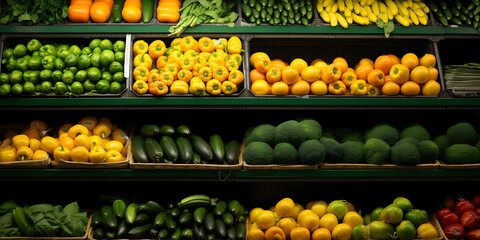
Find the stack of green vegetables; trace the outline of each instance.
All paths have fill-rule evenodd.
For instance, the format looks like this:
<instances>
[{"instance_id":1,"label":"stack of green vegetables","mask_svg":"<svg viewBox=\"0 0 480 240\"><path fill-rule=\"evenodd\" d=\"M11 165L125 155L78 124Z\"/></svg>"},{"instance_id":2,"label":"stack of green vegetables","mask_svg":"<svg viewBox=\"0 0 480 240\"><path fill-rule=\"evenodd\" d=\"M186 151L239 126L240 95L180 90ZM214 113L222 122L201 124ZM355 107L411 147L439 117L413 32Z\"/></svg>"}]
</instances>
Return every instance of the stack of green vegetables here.
<instances>
[{"instance_id":1,"label":"stack of green vegetables","mask_svg":"<svg viewBox=\"0 0 480 240\"><path fill-rule=\"evenodd\" d=\"M171 35L179 35L189 27L193 27L200 24L214 23L223 24L227 24L232 27L233 27L235 21L238 17L235 6L235 1L221 0L187 0L183 2L182 8L178 10L181 13L179 22L174 26L170 27L169 31Z\"/></svg>"},{"instance_id":2,"label":"stack of green vegetables","mask_svg":"<svg viewBox=\"0 0 480 240\"><path fill-rule=\"evenodd\" d=\"M480 1L478 0L467 1L453 0L434 0L430 1L430 10L433 11L436 18L441 24L445 26L450 25L465 25L470 26L480 31Z\"/></svg>"},{"instance_id":3,"label":"stack of green vegetables","mask_svg":"<svg viewBox=\"0 0 480 240\"><path fill-rule=\"evenodd\" d=\"M271 25L276 25L299 24L308 25L311 21L313 17L313 4L311 0L261 0L242 0L242 5L241 5L244 17L246 21L252 24L256 24L267 23Z\"/></svg>"},{"instance_id":4,"label":"stack of green vegetables","mask_svg":"<svg viewBox=\"0 0 480 240\"><path fill-rule=\"evenodd\" d=\"M7 0L5 1L0 1L0 10L1 14L0 23L3 24L7 24L13 22L18 22L26 24L38 24L36 23L54 24L62 22L68 15L67 0L46 0L42 1L20 0Z\"/></svg>"},{"instance_id":5,"label":"stack of green vegetables","mask_svg":"<svg viewBox=\"0 0 480 240\"><path fill-rule=\"evenodd\" d=\"M467 63L462 65L444 65L443 68L444 77L446 88L450 90L454 89L457 91L461 91L461 89L467 90L469 92L475 92L480 95L480 63Z\"/></svg>"},{"instance_id":6,"label":"stack of green vegetables","mask_svg":"<svg viewBox=\"0 0 480 240\"><path fill-rule=\"evenodd\" d=\"M21 207L13 200L7 200L0 207L0 237L81 237L85 235L87 229L88 219L86 212L80 212L78 204L74 202L63 207L59 205L43 204L39 204Z\"/></svg>"},{"instance_id":7,"label":"stack of green vegetables","mask_svg":"<svg viewBox=\"0 0 480 240\"><path fill-rule=\"evenodd\" d=\"M116 199L110 204L106 204L96 211L92 217L93 239L114 238L147 238L170 239L174 240L183 239L245 239L246 232L245 225L245 218L248 213L244 208L237 200L223 201L217 201L206 195L201 194L188 196L177 203L171 202L164 206L154 201L150 201L139 203L121 199Z\"/></svg>"}]
</instances>

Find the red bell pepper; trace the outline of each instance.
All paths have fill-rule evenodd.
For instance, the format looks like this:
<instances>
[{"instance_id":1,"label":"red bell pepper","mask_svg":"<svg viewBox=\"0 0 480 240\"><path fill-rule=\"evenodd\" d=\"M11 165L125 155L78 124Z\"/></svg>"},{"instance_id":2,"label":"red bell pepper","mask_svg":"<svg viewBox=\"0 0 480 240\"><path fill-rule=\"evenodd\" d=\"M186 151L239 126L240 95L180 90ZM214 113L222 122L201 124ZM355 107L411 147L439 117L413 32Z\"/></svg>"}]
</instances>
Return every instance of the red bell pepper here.
<instances>
[{"instance_id":1,"label":"red bell pepper","mask_svg":"<svg viewBox=\"0 0 480 240\"><path fill-rule=\"evenodd\" d=\"M445 217L443 216L445 215L452 212L450 209L446 208L442 208L442 209L437 210L436 214L438 219Z\"/></svg>"},{"instance_id":2,"label":"red bell pepper","mask_svg":"<svg viewBox=\"0 0 480 240\"><path fill-rule=\"evenodd\" d=\"M469 231L466 235L466 238L469 240L480 240L480 229L476 229L476 230Z\"/></svg>"},{"instance_id":3,"label":"red bell pepper","mask_svg":"<svg viewBox=\"0 0 480 240\"><path fill-rule=\"evenodd\" d=\"M463 199L459 201L455 204L455 212L458 216L462 216L464 212L471 210L475 210L475 208L473 204L469 200Z\"/></svg>"},{"instance_id":4,"label":"red bell pepper","mask_svg":"<svg viewBox=\"0 0 480 240\"><path fill-rule=\"evenodd\" d=\"M443 229L446 237L450 239L457 239L459 240L464 238L465 236L465 230L463 226L459 223L455 223L446 227Z\"/></svg>"},{"instance_id":5,"label":"red bell pepper","mask_svg":"<svg viewBox=\"0 0 480 240\"><path fill-rule=\"evenodd\" d=\"M453 196L448 196L447 199L446 197L442 203L444 207L450 209L452 211L456 210L455 209L455 200Z\"/></svg>"},{"instance_id":6,"label":"red bell pepper","mask_svg":"<svg viewBox=\"0 0 480 240\"><path fill-rule=\"evenodd\" d=\"M471 200L471 201L475 208L480 208L480 195L476 194L478 195L474 195Z\"/></svg>"},{"instance_id":7,"label":"red bell pepper","mask_svg":"<svg viewBox=\"0 0 480 240\"><path fill-rule=\"evenodd\" d=\"M460 222L460 218L453 212L445 208L437 211L437 217L439 221L441 226L444 227Z\"/></svg>"},{"instance_id":8,"label":"red bell pepper","mask_svg":"<svg viewBox=\"0 0 480 240\"><path fill-rule=\"evenodd\" d=\"M463 213L460 219L460 223L467 229L474 229L478 228L479 224L478 223L479 218L473 210L470 210Z\"/></svg>"},{"instance_id":9,"label":"red bell pepper","mask_svg":"<svg viewBox=\"0 0 480 240\"><path fill-rule=\"evenodd\" d=\"M479 217L480 215L480 208L476 208L475 211L475 212Z\"/></svg>"}]
</instances>

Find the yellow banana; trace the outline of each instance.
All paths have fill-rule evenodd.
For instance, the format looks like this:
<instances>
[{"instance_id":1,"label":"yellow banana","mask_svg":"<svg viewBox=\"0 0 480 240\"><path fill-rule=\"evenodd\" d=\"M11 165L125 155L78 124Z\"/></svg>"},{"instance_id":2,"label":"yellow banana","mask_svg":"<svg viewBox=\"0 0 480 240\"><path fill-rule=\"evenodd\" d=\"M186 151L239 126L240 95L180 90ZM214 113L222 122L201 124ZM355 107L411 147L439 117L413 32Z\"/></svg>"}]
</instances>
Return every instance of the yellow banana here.
<instances>
[{"instance_id":1,"label":"yellow banana","mask_svg":"<svg viewBox=\"0 0 480 240\"><path fill-rule=\"evenodd\" d=\"M337 13L335 13L336 18L339 24L344 28L348 28L348 24L346 20L341 14Z\"/></svg>"},{"instance_id":2,"label":"yellow banana","mask_svg":"<svg viewBox=\"0 0 480 240\"><path fill-rule=\"evenodd\" d=\"M329 23L330 21L330 16L328 12L324 11L322 11L321 13L320 11L320 16L324 22Z\"/></svg>"},{"instance_id":3,"label":"yellow banana","mask_svg":"<svg viewBox=\"0 0 480 240\"><path fill-rule=\"evenodd\" d=\"M345 6L351 11L353 11L354 7L353 9L353 1L351 0L345 0Z\"/></svg>"},{"instance_id":4,"label":"yellow banana","mask_svg":"<svg viewBox=\"0 0 480 240\"><path fill-rule=\"evenodd\" d=\"M375 0L371 5L371 6L373 13L377 15L380 11L379 10L379 6L377 1Z\"/></svg>"},{"instance_id":5,"label":"yellow banana","mask_svg":"<svg viewBox=\"0 0 480 240\"><path fill-rule=\"evenodd\" d=\"M345 4L345 0L339 0L337 1L338 5L338 9L340 12L344 12L346 8Z\"/></svg>"},{"instance_id":6,"label":"yellow banana","mask_svg":"<svg viewBox=\"0 0 480 240\"><path fill-rule=\"evenodd\" d=\"M385 2L387 6L390 10L393 15L397 15L398 13L398 8L394 1L392 0L385 0Z\"/></svg>"},{"instance_id":7,"label":"yellow banana","mask_svg":"<svg viewBox=\"0 0 480 240\"><path fill-rule=\"evenodd\" d=\"M353 20L352 16L346 16L346 21L350 24L354 23L353 22Z\"/></svg>"},{"instance_id":8,"label":"yellow banana","mask_svg":"<svg viewBox=\"0 0 480 240\"><path fill-rule=\"evenodd\" d=\"M334 0L325 0L322 5L324 8L325 8L330 5L333 4Z\"/></svg>"},{"instance_id":9,"label":"yellow banana","mask_svg":"<svg viewBox=\"0 0 480 240\"><path fill-rule=\"evenodd\" d=\"M336 25L337 27L338 23L335 13L331 12L329 12L330 20L331 20L330 22L331 26L335 27Z\"/></svg>"},{"instance_id":10,"label":"yellow banana","mask_svg":"<svg viewBox=\"0 0 480 240\"><path fill-rule=\"evenodd\" d=\"M353 9L356 14L360 14L361 10L361 5L357 2L353 2Z\"/></svg>"},{"instance_id":11,"label":"yellow banana","mask_svg":"<svg viewBox=\"0 0 480 240\"><path fill-rule=\"evenodd\" d=\"M344 12L344 15L347 17L351 17L352 12L351 12L347 7Z\"/></svg>"},{"instance_id":12,"label":"yellow banana","mask_svg":"<svg viewBox=\"0 0 480 240\"><path fill-rule=\"evenodd\" d=\"M417 16L421 16L426 15L425 12L423 12L421 8L417 8L417 9L414 8L413 10Z\"/></svg>"},{"instance_id":13,"label":"yellow banana","mask_svg":"<svg viewBox=\"0 0 480 240\"><path fill-rule=\"evenodd\" d=\"M401 24L406 27L408 27L410 25L408 20L404 17L400 15L396 14L398 15L395 15L395 20L396 20Z\"/></svg>"},{"instance_id":14,"label":"yellow banana","mask_svg":"<svg viewBox=\"0 0 480 240\"><path fill-rule=\"evenodd\" d=\"M367 3L367 5L372 5L374 1L375 2L377 0L368 0Z\"/></svg>"},{"instance_id":15,"label":"yellow banana","mask_svg":"<svg viewBox=\"0 0 480 240\"><path fill-rule=\"evenodd\" d=\"M426 25L428 21L428 17L429 16L425 15L421 17L418 17L420 24L425 25Z\"/></svg>"},{"instance_id":16,"label":"yellow banana","mask_svg":"<svg viewBox=\"0 0 480 240\"><path fill-rule=\"evenodd\" d=\"M338 5L336 1L332 6L330 10L331 12L336 13L338 9Z\"/></svg>"},{"instance_id":17,"label":"yellow banana","mask_svg":"<svg viewBox=\"0 0 480 240\"><path fill-rule=\"evenodd\" d=\"M367 16L369 20L370 21L374 23L377 22L377 18L375 14L372 11L370 7L370 6L367 5L365 6L364 7L367 12Z\"/></svg>"},{"instance_id":18,"label":"yellow banana","mask_svg":"<svg viewBox=\"0 0 480 240\"><path fill-rule=\"evenodd\" d=\"M418 25L419 25L419 20L417 16L413 10L409 8L408 10L409 12L409 18L412 20L413 24Z\"/></svg>"},{"instance_id":19,"label":"yellow banana","mask_svg":"<svg viewBox=\"0 0 480 240\"><path fill-rule=\"evenodd\" d=\"M396 4L398 8L398 12L402 14L403 16L407 16L408 18L408 12L407 8L405 8L399 0L395 0L395 4Z\"/></svg>"},{"instance_id":20,"label":"yellow banana","mask_svg":"<svg viewBox=\"0 0 480 240\"><path fill-rule=\"evenodd\" d=\"M367 0L361 0L360 3L361 6L365 6L367 4Z\"/></svg>"}]
</instances>

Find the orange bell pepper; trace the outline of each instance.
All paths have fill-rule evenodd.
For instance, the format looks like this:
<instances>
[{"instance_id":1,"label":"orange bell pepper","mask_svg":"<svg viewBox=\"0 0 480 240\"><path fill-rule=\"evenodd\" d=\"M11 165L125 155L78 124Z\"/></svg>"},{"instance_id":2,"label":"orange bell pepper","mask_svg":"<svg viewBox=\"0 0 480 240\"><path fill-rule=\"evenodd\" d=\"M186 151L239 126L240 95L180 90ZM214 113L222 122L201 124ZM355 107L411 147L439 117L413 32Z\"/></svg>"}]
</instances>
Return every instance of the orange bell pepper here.
<instances>
[{"instance_id":1,"label":"orange bell pepper","mask_svg":"<svg viewBox=\"0 0 480 240\"><path fill-rule=\"evenodd\" d=\"M133 89L136 93L141 94L145 94L148 90L148 86L147 82L139 80L137 80L133 85Z\"/></svg>"},{"instance_id":2,"label":"orange bell pepper","mask_svg":"<svg viewBox=\"0 0 480 240\"><path fill-rule=\"evenodd\" d=\"M167 49L165 43L161 40L156 40L149 44L148 52L150 56L152 59L156 59L163 55L166 51Z\"/></svg>"},{"instance_id":3,"label":"orange bell pepper","mask_svg":"<svg viewBox=\"0 0 480 240\"><path fill-rule=\"evenodd\" d=\"M157 81L149 84L149 92L155 95L163 95L167 93L168 91L168 86L164 83L166 82L161 81Z\"/></svg>"},{"instance_id":4,"label":"orange bell pepper","mask_svg":"<svg viewBox=\"0 0 480 240\"><path fill-rule=\"evenodd\" d=\"M254 64L255 69L263 73L266 73L271 66L271 60L267 58L265 58L257 60Z\"/></svg>"},{"instance_id":5,"label":"orange bell pepper","mask_svg":"<svg viewBox=\"0 0 480 240\"><path fill-rule=\"evenodd\" d=\"M341 80L342 80L347 87L351 86L352 83L357 80L357 76L356 76L355 72L348 72L348 71L342 74L342 76Z\"/></svg>"},{"instance_id":6,"label":"orange bell pepper","mask_svg":"<svg viewBox=\"0 0 480 240\"><path fill-rule=\"evenodd\" d=\"M339 80L335 80L328 85L328 89L330 94L338 95L345 94L346 92L346 86L343 82Z\"/></svg>"},{"instance_id":7,"label":"orange bell pepper","mask_svg":"<svg viewBox=\"0 0 480 240\"><path fill-rule=\"evenodd\" d=\"M150 74L148 78L148 82L149 84L160 80L160 74L158 73L152 73L154 74Z\"/></svg>"},{"instance_id":8,"label":"orange bell pepper","mask_svg":"<svg viewBox=\"0 0 480 240\"><path fill-rule=\"evenodd\" d=\"M138 66L134 68L133 75L135 80L140 80L146 82L148 81L149 75L149 69L146 68L148 67L142 66Z\"/></svg>"},{"instance_id":9,"label":"orange bell pepper","mask_svg":"<svg viewBox=\"0 0 480 240\"><path fill-rule=\"evenodd\" d=\"M278 82L282 80L282 76L280 68L276 67L272 67L267 71L266 76L266 81L272 84L276 82Z\"/></svg>"},{"instance_id":10,"label":"orange bell pepper","mask_svg":"<svg viewBox=\"0 0 480 240\"><path fill-rule=\"evenodd\" d=\"M199 39L198 44L200 51L204 52L208 52L210 53L214 51L216 49L213 42L211 38L207 37L203 37Z\"/></svg>"},{"instance_id":11,"label":"orange bell pepper","mask_svg":"<svg viewBox=\"0 0 480 240\"><path fill-rule=\"evenodd\" d=\"M238 85L243 82L244 78L244 76L242 72L238 70L234 70L229 73L228 80L229 81L237 85Z\"/></svg>"},{"instance_id":12,"label":"orange bell pepper","mask_svg":"<svg viewBox=\"0 0 480 240\"><path fill-rule=\"evenodd\" d=\"M375 86L382 86L385 82L385 77L384 72L378 69L374 69L368 74L367 79L368 83Z\"/></svg>"},{"instance_id":13,"label":"orange bell pepper","mask_svg":"<svg viewBox=\"0 0 480 240\"><path fill-rule=\"evenodd\" d=\"M221 82L222 82L228 79L229 73L226 67L224 66L219 66L215 68L214 68L212 72L213 72L213 78L219 80Z\"/></svg>"},{"instance_id":14,"label":"orange bell pepper","mask_svg":"<svg viewBox=\"0 0 480 240\"><path fill-rule=\"evenodd\" d=\"M367 87L367 95L379 95L380 93L380 89L377 87L373 85L369 84Z\"/></svg>"},{"instance_id":15,"label":"orange bell pepper","mask_svg":"<svg viewBox=\"0 0 480 240\"><path fill-rule=\"evenodd\" d=\"M322 80L326 83L328 84L336 81L340 79L342 75L341 70L339 66L335 64L331 64L322 69ZM342 82L343 86L344 85L343 82Z\"/></svg>"},{"instance_id":16,"label":"orange bell pepper","mask_svg":"<svg viewBox=\"0 0 480 240\"><path fill-rule=\"evenodd\" d=\"M178 11L178 9L170 9L163 7L163 8L159 5L157 8L157 19L159 22L176 23L178 22L180 18L180 14Z\"/></svg>"}]
</instances>

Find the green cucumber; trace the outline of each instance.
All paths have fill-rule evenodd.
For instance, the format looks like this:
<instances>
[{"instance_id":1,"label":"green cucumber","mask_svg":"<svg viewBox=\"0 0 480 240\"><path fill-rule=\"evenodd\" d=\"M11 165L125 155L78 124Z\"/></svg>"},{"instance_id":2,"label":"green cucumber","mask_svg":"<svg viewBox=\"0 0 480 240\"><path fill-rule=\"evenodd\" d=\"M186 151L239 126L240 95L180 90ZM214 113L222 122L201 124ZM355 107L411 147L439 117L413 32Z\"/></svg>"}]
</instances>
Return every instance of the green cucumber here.
<instances>
[{"instance_id":1,"label":"green cucumber","mask_svg":"<svg viewBox=\"0 0 480 240\"><path fill-rule=\"evenodd\" d=\"M148 235L149 237L154 239L158 238L158 233L159 231L155 228L151 228L148 233Z\"/></svg>"},{"instance_id":2,"label":"green cucumber","mask_svg":"<svg viewBox=\"0 0 480 240\"><path fill-rule=\"evenodd\" d=\"M92 216L92 225L93 227L97 227L101 226L102 223L101 222L102 216L100 211L95 211L93 215Z\"/></svg>"},{"instance_id":3,"label":"green cucumber","mask_svg":"<svg viewBox=\"0 0 480 240\"><path fill-rule=\"evenodd\" d=\"M256 3L255 0L250 0L249 2L249 6L252 8L254 8Z\"/></svg>"},{"instance_id":4,"label":"green cucumber","mask_svg":"<svg viewBox=\"0 0 480 240\"><path fill-rule=\"evenodd\" d=\"M234 222L234 218L232 214L229 212L225 213L222 217L222 220L226 226L231 227L229 226L233 226Z\"/></svg>"},{"instance_id":5,"label":"green cucumber","mask_svg":"<svg viewBox=\"0 0 480 240\"><path fill-rule=\"evenodd\" d=\"M181 237L182 229L179 227L177 227L171 236L171 240L177 240L181 239Z\"/></svg>"},{"instance_id":6,"label":"green cucumber","mask_svg":"<svg viewBox=\"0 0 480 240\"><path fill-rule=\"evenodd\" d=\"M478 0L472 0L472 1L476 6L480 6L480 1Z\"/></svg>"},{"instance_id":7,"label":"green cucumber","mask_svg":"<svg viewBox=\"0 0 480 240\"><path fill-rule=\"evenodd\" d=\"M239 142L235 140L230 140L225 146L225 160L227 164L237 164L239 161L240 152L241 146L240 142Z\"/></svg>"},{"instance_id":8,"label":"green cucumber","mask_svg":"<svg viewBox=\"0 0 480 240\"><path fill-rule=\"evenodd\" d=\"M105 234L105 238L110 239L114 239L115 237L115 232L106 232Z\"/></svg>"},{"instance_id":9,"label":"green cucumber","mask_svg":"<svg viewBox=\"0 0 480 240\"><path fill-rule=\"evenodd\" d=\"M194 195L191 195L182 199L178 204L177 204L179 208L186 209L196 208L201 207L207 207L211 206L215 203L214 202L209 196L202 194L198 194Z\"/></svg>"},{"instance_id":10,"label":"green cucumber","mask_svg":"<svg viewBox=\"0 0 480 240\"><path fill-rule=\"evenodd\" d=\"M102 207L102 225L105 230L114 230L117 228L118 224L117 218L115 216L113 212L113 210L104 211L104 208L110 208L111 210L111 206L106 206Z\"/></svg>"},{"instance_id":11,"label":"green cucumber","mask_svg":"<svg viewBox=\"0 0 480 240\"><path fill-rule=\"evenodd\" d=\"M203 162L199 154L195 152L193 152L193 156L192 160L194 164L202 164Z\"/></svg>"},{"instance_id":12,"label":"green cucumber","mask_svg":"<svg viewBox=\"0 0 480 240\"><path fill-rule=\"evenodd\" d=\"M200 207L196 209L193 214L193 218L195 223L202 224L204 221L205 217L207 213L207 212L206 208L202 207Z\"/></svg>"},{"instance_id":13,"label":"green cucumber","mask_svg":"<svg viewBox=\"0 0 480 240\"><path fill-rule=\"evenodd\" d=\"M220 217L224 215L227 209L228 203L224 201L218 201L216 205L212 212L215 217Z\"/></svg>"},{"instance_id":14,"label":"green cucumber","mask_svg":"<svg viewBox=\"0 0 480 240\"><path fill-rule=\"evenodd\" d=\"M173 126L169 125L165 125L161 126L159 130L159 134L164 135L171 135L175 134L175 128Z\"/></svg>"},{"instance_id":15,"label":"green cucumber","mask_svg":"<svg viewBox=\"0 0 480 240\"><path fill-rule=\"evenodd\" d=\"M230 240L236 240L236 230L234 226L230 226L227 230L227 239Z\"/></svg>"},{"instance_id":16,"label":"green cucumber","mask_svg":"<svg viewBox=\"0 0 480 240\"><path fill-rule=\"evenodd\" d=\"M150 0L141 0L142 19L142 22L145 23L150 23L153 17L154 7L154 1Z\"/></svg>"},{"instance_id":17,"label":"green cucumber","mask_svg":"<svg viewBox=\"0 0 480 240\"><path fill-rule=\"evenodd\" d=\"M210 136L210 139L209 144L213 153L214 158L217 162L218 163L224 163L225 149L225 147L221 136L217 134Z\"/></svg>"},{"instance_id":18,"label":"green cucumber","mask_svg":"<svg viewBox=\"0 0 480 240\"><path fill-rule=\"evenodd\" d=\"M144 213L138 213L134 221L134 224L138 226L139 225L144 225L150 222L151 222L150 216L148 214Z\"/></svg>"},{"instance_id":19,"label":"green cucumber","mask_svg":"<svg viewBox=\"0 0 480 240\"><path fill-rule=\"evenodd\" d=\"M447 4L445 0L441 0L439 3L440 7L444 10L447 9Z\"/></svg>"},{"instance_id":20,"label":"green cucumber","mask_svg":"<svg viewBox=\"0 0 480 240\"><path fill-rule=\"evenodd\" d=\"M193 148L204 160L209 161L213 159L213 153L211 148L207 142L203 139L200 137L196 135L191 135L190 138L191 143Z\"/></svg>"},{"instance_id":21,"label":"green cucumber","mask_svg":"<svg viewBox=\"0 0 480 240\"><path fill-rule=\"evenodd\" d=\"M160 140L160 144L163 150L164 150L164 154L167 159L173 162L177 162L179 155L178 150L174 141L170 136L162 136Z\"/></svg>"},{"instance_id":22,"label":"green cucumber","mask_svg":"<svg viewBox=\"0 0 480 240\"><path fill-rule=\"evenodd\" d=\"M162 228L165 223L167 219L167 216L165 212L161 212L159 213L158 213L156 217L154 219L154 227L160 228L161 226Z\"/></svg>"},{"instance_id":23,"label":"green cucumber","mask_svg":"<svg viewBox=\"0 0 480 240\"><path fill-rule=\"evenodd\" d=\"M208 240L216 240L217 239L216 236L215 232L209 232L211 233L207 233L206 238Z\"/></svg>"},{"instance_id":24,"label":"green cucumber","mask_svg":"<svg viewBox=\"0 0 480 240\"><path fill-rule=\"evenodd\" d=\"M456 8L458 9L462 8L462 4L461 4L460 0L455 0L453 1Z\"/></svg>"},{"instance_id":25,"label":"green cucumber","mask_svg":"<svg viewBox=\"0 0 480 240\"><path fill-rule=\"evenodd\" d=\"M250 6L247 4L243 4L241 5L243 13L246 16L244 17L249 17L252 13Z\"/></svg>"},{"instance_id":26,"label":"green cucumber","mask_svg":"<svg viewBox=\"0 0 480 240\"><path fill-rule=\"evenodd\" d=\"M114 201L112 205L114 215L118 218L123 218L125 214L126 207L126 203L122 200L120 199L118 199Z\"/></svg>"},{"instance_id":27,"label":"green cucumber","mask_svg":"<svg viewBox=\"0 0 480 240\"><path fill-rule=\"evenodd\" d=\"M456 8L452 5L449 6L449 7L451 14L452 12L452 17L457 17L461 14L460 13L459 9Z\"/></svg>"},{"instance_id":28,"label":"green cucumber","mask_svg":"<svg viewBox=\"0 0 480 240\"><path fill-rule=\"evenodd\" d=\"M193 149L191 144L189 140L184 137L178 137L176 140L176 144L178 151L180 160L184 163L192 163L193 161Z\"/></svg>"},{"instance_id":29,"label":"green cucumber","mask_svg":"<svg viewBox=\"0 0 480 240\"><path fill-rule=\"evenodd\" d=\"M167 217L165 224L166 225L166 229L171 232L175 231L176 227L177 229L177 225L175 221L175 219L174 221L171 217Z\"/></svg>"},{"instance_id":30,"label":"green cucumber","mask_svg":"<svg viewBox=\"0 0 480 240\"><path fill-rule=\"evenodd\" d=\"M105 233L103 229L101 228L96 228L93 233L93 237L96 239L101 239L105 238Z\"/></svg>"},{"instance_id":31,"label":"green cucumber","mask_svg":"<svg viewBox=\"0 0 480 240\"><path fill-rule=\"evenodd\" d=\"M113 16L113 22L118 23L122 22L122 13L123 7L125 0L115 0L112 9L111 13Z\"/></svg>"},{"instance_id":32,"label":"green cucumber","mask_svg":"<svg viewBox=\"0 0 480 240\"><path fill-rule=\"evenodd\" d=\"M135 162L142 163L147 163L149 162L149 158L145 148L145 143L143 137L140 135L135 135L132 140L132 146L131 146L133 158L134 158Z\"/></svg>"},{"instance_id":33,"label":"green cucumber","mask_svg":"<svg viewBox=\"0 0 480 240\"><path fill-rule=\"evenodd\" d=\"M131 203L127 206L125 214L125 218L128 224L132 224L134 223L137 216L138 211L139 207L138 204L134 203Z\"/></svg>"},{"instance_id":34,"label":"green cucumber","mask_svg":"<svg viewBox=\"0 0 480 240\"><path fill-rule=\"evenodd\" d=\"M434 2L436 1L430 1L430 10L434 12L437 12L438 11L438 7L436 3Z\"/></svg>"},{"instance_id":35,"label":"green cucumber","mask_svg":"<svg viewBox=\"0 0 480 240\"><path fill-rule=\"evenodd\" d=\"M146 237L149 231L153 226L153 224L147 224L145 225L139 226L132 228L128 231L128 236L131 238L142 238Z\"/></svg>"},{"instance_id":36,"label":"green cucumber","mask_svg":"<svg viewBox=\"0 0 480 240\"><path fill-rule=\"evenodd\" d=\"M228 202L228 208L227 206L228 211L232 213L235 217L239 217L243 215L244 213L244 207L236 200L232 200Z\"/></svg>"},{"instance_id":37,"label":"green cucumber","mask_svg":"<svg viewBox=\"0 0 480 240\"><path fill-rule=\"evenodd\" d=\"M123 219L119 224L116 231L116 238L123 238L127 236L128 231L128 227L125 219Z\"/></svg>"},{"instance_id":38,"label":"green cucumber","mask_svg":"<svg viewBox=\"0 0 480 240\"><path fill-rule=\"evenodd\" d=\"M193 231L191 229L187 228L185 229L183 229L181 235L181 239L192 239L194 236Z\"/></svg>"},{"instance_id":39,"label":"green cucumber","mask_svg":"<svg viewBox=\"0 0 480 240\"><path fill-rule=\"evenodd\" d=\"M462 23L460 19L454 17L454 18L451 19L452 23L456 25L461 25Z\"/></svg>"},{"instance_id":40,"label":"green cucumber","mask_svg":"<svg viewBox=\"0 0 480 240\"><path fill-rule=\"evenodd\" d=\"M447 19L448 20L452 20L452 16L453 17L451 12L449 8L445 9L444 10L444 14Z\"/></svg>"},{"instance_id":41,"label":"green cucumber","mask_svg":"<svg viewBox=\"0 0 480 240\"><path fill-rule=\"evenodd\" d=\"M226 235L227 235L227 231L226 226L222 220L220 219L215 219L216 237L217 237L221 239L225 239Z\"/></svg>"},{"instance_id":42,"label":"green cucumber","mask_svg":"<svg viewBox=\"0 0 480 240\"><path fill-rule=\"evenodd\" d=\"M211 212L206 214L204 222L205 228L208 232L212 232L215 231L215 219L213 213L212 214Z\"/></svg>"},{"instance_id":43,"label":"green cucumber","mask_svg":"<svg viewBox=\"0 0 480 240\"><path fill-rule=\"evenodd\" d=\"M176 134L179 136L181 136L185 137L190 135L191 134L191 130L188 126L184 125L179 125L181 126L178 126L176 130Z\"/></svg>"},{"instance_id":44,"label":"green cucumber","mask_svg":"<svg viewBox=\"0 0 480 240\"><path fill-rule=\"evenodd\" d=\"M160 129L157 125L151 124L147 124L149 125L143 125L140 130L140 135L142 135L144 137L152 137L160 133Z\"/></svg>"},{"instance_id":45,"label":"green cucumber","mask_svg":"<svg viewBox=\"0 0 480 240\"><path fill-rule=\"evenodd\" d=\"M169 237L170 235L168 230L167 229L163 229L159 231L158 234L158 239L160 240L164 240L169 239Z\"/></svg>"},{"instance_id":46,"label":"green cucumber","mask_svg":"<svg viewBox=\"0 0 480 240\"><path fill-rule=\"evenodd\" d=\"M241 239L246 239L246 227L245 223L241 222L240 222L236 224L236 238L240 240Z\"/></svg>"},{"instance_id":47,"label":"green cucumber","mask_svg":"<svg viewBox=\"0 0 480 240\"><path fill-rule=\"evenodd\" d=\"M150 200L145 203L152 209L154 210L152 212L156 214L163 211L166 211L164 207L160 204L154 201Z\"/></svg>"},{"instance_id":48,"label":"green cucumber","mask_svg":"<svg viewBox=\"0 0 480 240\"><path fill-rule=\"evenodd\" d=\"M198 239L205 239L206 236L205 235L206 231L204 226L203 224L199 224L195 223L193 226L193 233L195 238Z\"/></svg>"},{"instance_id":49,"label":"green cucumber","mask_svg":"<svg viewBox=\"0 0 480 240\"><path fill-rule=\"evenodd\" d=\"M179 220L178 219L182 213L182 210L180 208L176 207L177 208L173 208L169 213L168 216L173 219L175 220Z\"/></svg>"},{"instance_id":50,"label":"green cucumber","mask_svg":"<svg viewBox=\"0 0 480 240\"><path fill-rule=\"evenodd\" d=\"M164 156L163 150L158 141L153 138L149 137L145 138L145 148L151 162L157 163L161 162Z\"/></svg>"},{"instance_id":51,"label":"green cucumber","mask_svg":"<svg viewBox=\"0 0 480 240\"><path fill-rule=\"evenodd\" d=\"M178 222L181 226L188 226L192 221L193 217L192 213L187 210L183 210L185 211L180 215Z\"/></svg>"}]
</instances>

